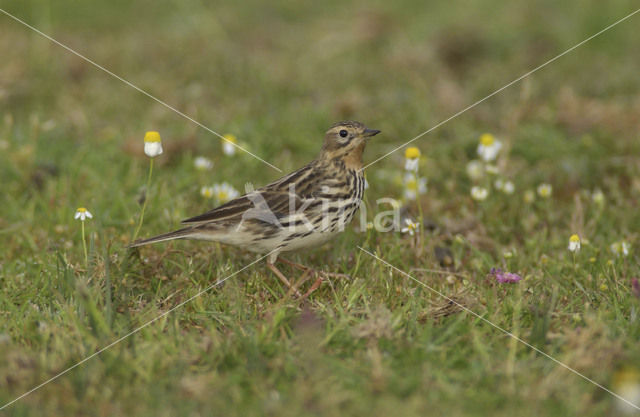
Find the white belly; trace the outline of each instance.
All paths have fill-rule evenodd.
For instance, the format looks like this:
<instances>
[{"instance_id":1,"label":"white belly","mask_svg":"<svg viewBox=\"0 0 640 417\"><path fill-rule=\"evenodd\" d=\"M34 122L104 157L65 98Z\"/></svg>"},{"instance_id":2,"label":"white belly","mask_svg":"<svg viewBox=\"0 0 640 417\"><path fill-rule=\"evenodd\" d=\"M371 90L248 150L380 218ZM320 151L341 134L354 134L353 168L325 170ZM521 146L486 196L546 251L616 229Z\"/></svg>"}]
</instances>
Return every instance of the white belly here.
<instances>
[{"instance_id":1,"label":"white belly","mask_svg":"<svg viewBox=\"0 0 640 417\"><path fill-rule=\"evenodd\" d=\"M321 245L325 243L340 233L339 231L333 232L327 231L329 232L321 232L313 233L307 236L298 238L291 241L286 244L282 249L283 252L300 250L301 249L316 247Z\"/></svg>"}]
</instances>

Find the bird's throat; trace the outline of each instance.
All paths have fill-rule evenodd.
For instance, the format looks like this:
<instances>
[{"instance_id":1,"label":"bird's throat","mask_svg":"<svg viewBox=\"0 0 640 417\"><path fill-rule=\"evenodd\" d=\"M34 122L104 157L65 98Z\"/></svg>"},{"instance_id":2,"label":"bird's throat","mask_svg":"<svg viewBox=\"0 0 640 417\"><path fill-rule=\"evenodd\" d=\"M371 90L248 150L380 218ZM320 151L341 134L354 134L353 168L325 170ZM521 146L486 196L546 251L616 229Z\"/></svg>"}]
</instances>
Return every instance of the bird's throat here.
<instances>
[{"instance_id":1,"label":"bird's throat","mask_svg":"<svg viewBox=\"0 0 640 417\"><path fill-rule=\"evenodd\" d=\"M343 156L343 160L345 165L348 169L361 169L363 165L363 159L362 161L363 154L365 147L365 143L363 143L358 146L352 149Z\"/></svg>"}]
</instances>

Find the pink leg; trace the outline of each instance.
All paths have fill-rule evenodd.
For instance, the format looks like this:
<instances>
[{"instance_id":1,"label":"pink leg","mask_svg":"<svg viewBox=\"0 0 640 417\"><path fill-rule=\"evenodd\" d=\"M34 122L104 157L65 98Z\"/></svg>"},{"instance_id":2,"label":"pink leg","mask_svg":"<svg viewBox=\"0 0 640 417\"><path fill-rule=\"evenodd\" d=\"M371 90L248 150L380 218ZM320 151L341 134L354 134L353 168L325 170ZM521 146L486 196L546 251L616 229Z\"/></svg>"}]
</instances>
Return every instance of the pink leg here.
<instances>
[{"instance_id":1,"label":"pink leg","mask_svg":"<svg viewBox=\"0 0 640 417\"><path fill-rule=\"evenodd\" d=\"M301 296L300 292L296 289L278 268L273 264L269 262L265 263L269 269L288 287L291 292L292 290L294 294L299 297Z\"/></svg>"}]
</instances>

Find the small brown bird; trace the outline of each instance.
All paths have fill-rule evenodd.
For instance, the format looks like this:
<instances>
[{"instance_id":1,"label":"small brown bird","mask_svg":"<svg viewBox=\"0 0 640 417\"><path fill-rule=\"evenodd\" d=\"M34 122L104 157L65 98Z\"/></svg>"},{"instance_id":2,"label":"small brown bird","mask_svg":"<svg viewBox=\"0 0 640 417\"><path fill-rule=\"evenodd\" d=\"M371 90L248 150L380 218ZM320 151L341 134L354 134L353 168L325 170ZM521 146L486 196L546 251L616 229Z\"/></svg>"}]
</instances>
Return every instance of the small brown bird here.
<instances>
[{"instance_id":1,"label":"small brown bird","mask_svg":"<svg viewBox=\"0 0 640 417\"><path fill-rule=\"evenodd\" d=\"M201 215L184 220L185 228L132 243L130 248L175 239L193 239L214 241L243 248L256 253L268 253L267 266L291 289L300 295L285 276L274 264L278 259L304 271L303 277L315 270L280 258L280 253L305 249L323 244L343 230L353 217L361 202L365 186L362 157L368 139L381 131L366 128L362 123L354 121L343 121L335 124L326 132L322 149L318 157L307 165L272 183L228 202ZM305 295L305 297L322 283L320 276Z\"/></svg>"}]
</instances>

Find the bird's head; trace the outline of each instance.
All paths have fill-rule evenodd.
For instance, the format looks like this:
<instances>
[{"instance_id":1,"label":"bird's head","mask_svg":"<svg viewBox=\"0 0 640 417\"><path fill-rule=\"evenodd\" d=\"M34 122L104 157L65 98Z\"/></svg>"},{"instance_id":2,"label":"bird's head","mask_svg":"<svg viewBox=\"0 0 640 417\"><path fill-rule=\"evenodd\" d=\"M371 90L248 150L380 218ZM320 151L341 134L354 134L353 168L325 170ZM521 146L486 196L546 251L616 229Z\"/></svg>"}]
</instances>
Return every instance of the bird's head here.
<instances>
[{"instance_id":1,"label":"bird's head","mask_svg":"<svg viewBox=\"0 0 640 417\"><path fill-rule=\"evenodd\" d=\"M345 121L334 124L325 134L325 138L322 150L322 156L331 159L338 158L345 159L347 163L358 165L362 165L362 154L366 145L367 139L381 132L379 130L369 129L361 123L356 121Z\"/></svg>"}]
</instances>

